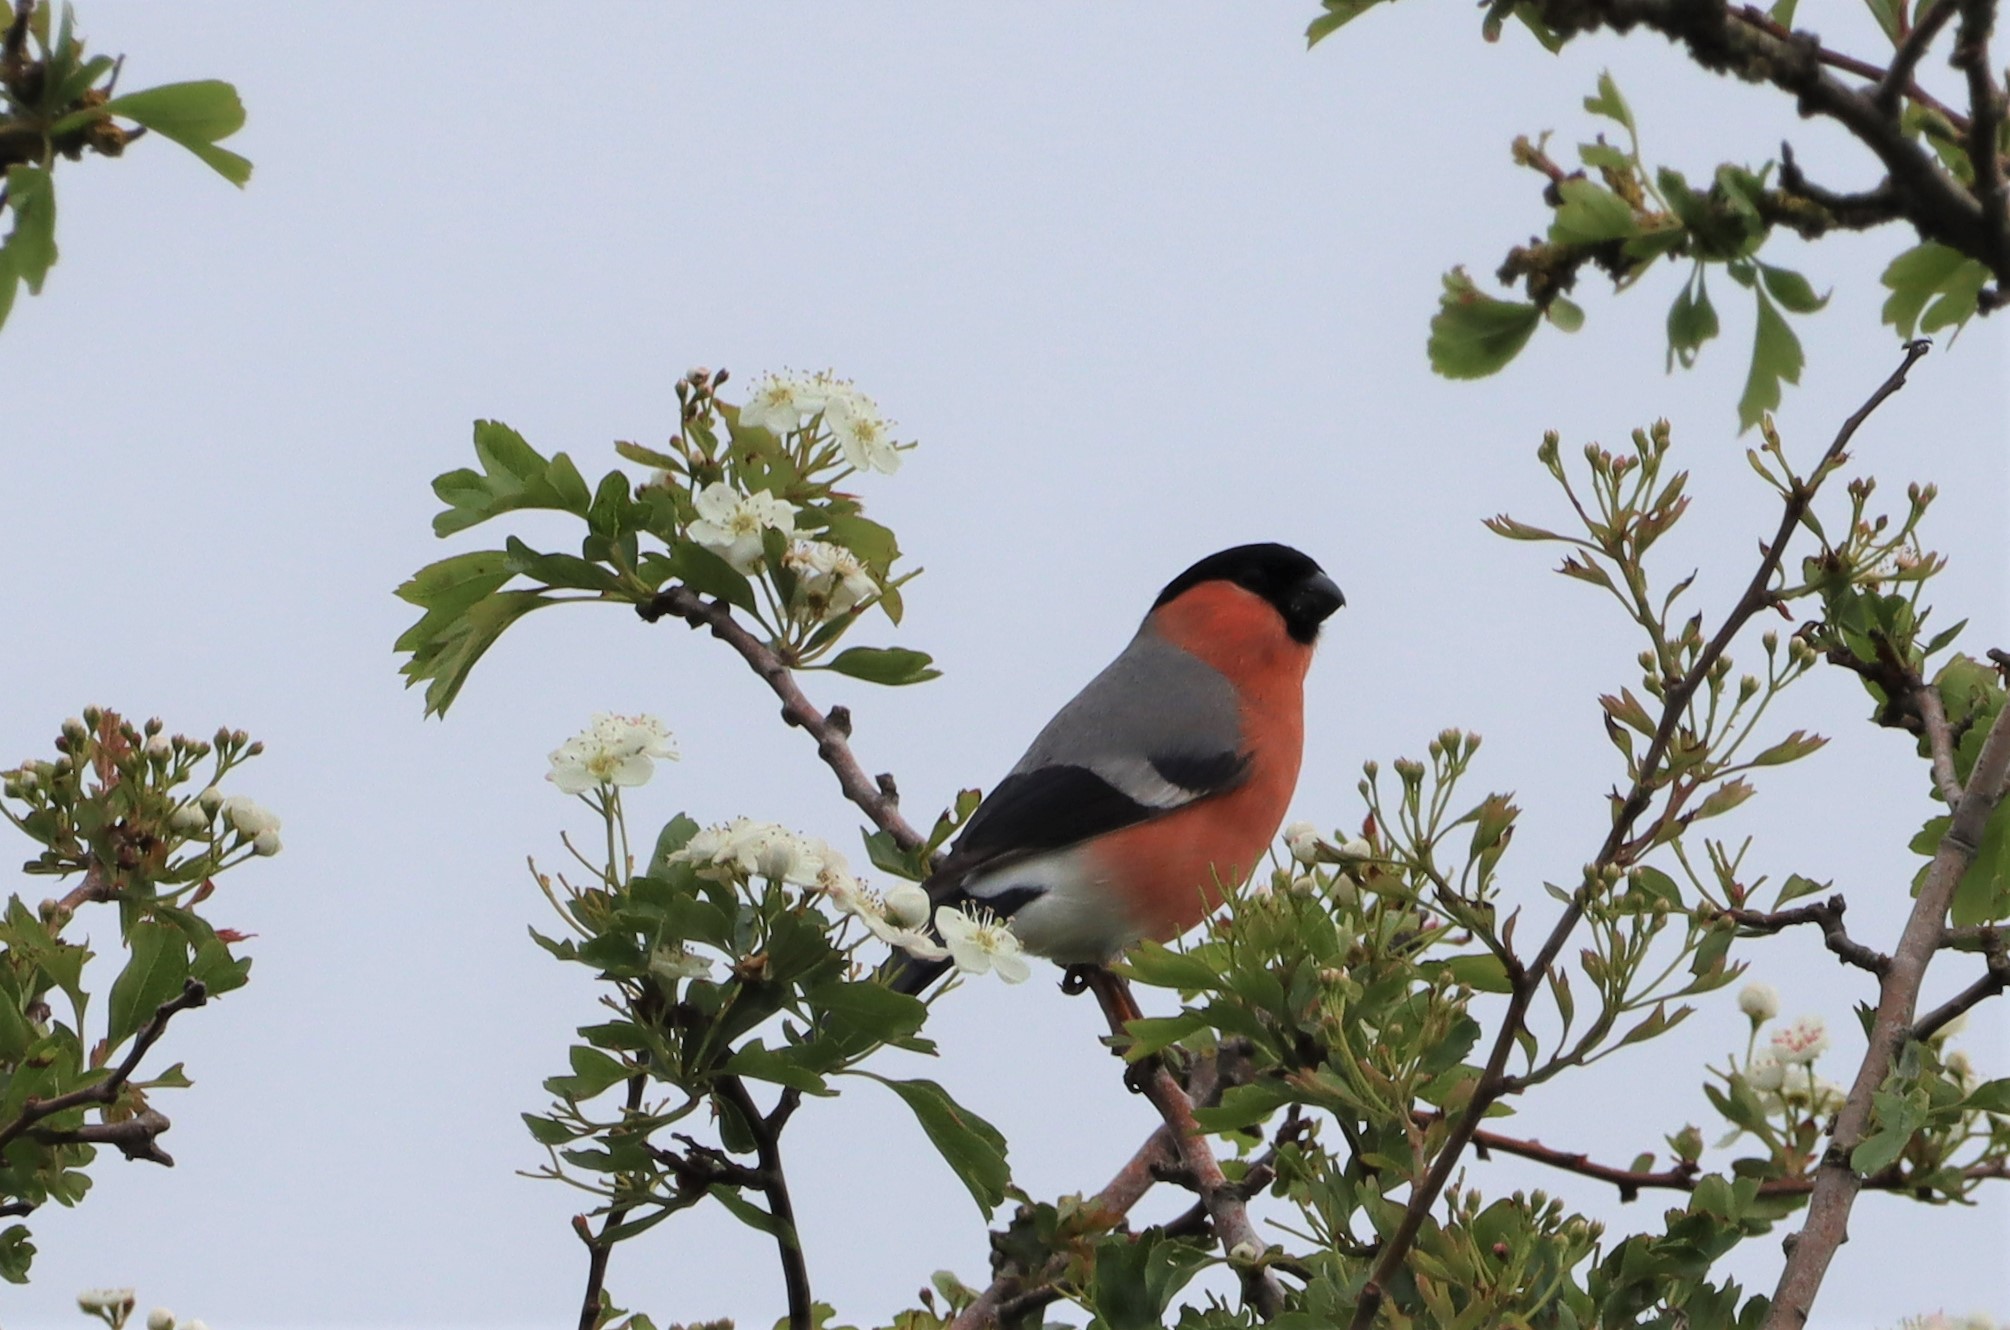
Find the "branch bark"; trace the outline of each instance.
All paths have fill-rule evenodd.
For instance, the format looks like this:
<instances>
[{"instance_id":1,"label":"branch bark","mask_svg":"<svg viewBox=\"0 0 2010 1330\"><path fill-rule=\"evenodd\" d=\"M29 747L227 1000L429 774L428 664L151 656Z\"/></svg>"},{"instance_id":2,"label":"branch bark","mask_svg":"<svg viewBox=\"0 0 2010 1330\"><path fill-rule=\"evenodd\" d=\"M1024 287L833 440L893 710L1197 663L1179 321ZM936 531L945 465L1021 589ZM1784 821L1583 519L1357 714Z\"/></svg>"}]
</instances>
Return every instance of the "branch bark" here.
<instances>
[{"instance_id":1,"label":"branch bark","mask_svg":"<svg viewBox=\"0 0 2010 1330\"><path fill-rule=\"evenodd\" d=\"M1777 934L1788 927L1808 923L1817 924L1821 929L1826 947L1845 962L1877 975L1883 975L1890 966L1890 958L1849 937L1842 920L1848 902L1838 893L1824 902L1770 912L1736 909L1721 911L1721 917L1730 919L1741 928L1765 935Z\"/></svg>"},{"instance_id":2,"label":"branch bark","mask_svg":"<svg viewBox=\"0 0 2010 1330\"><path fill-rule=\"evenodd\" d=\"M667 615L681 619L693 628L705 628L739 654L782 703L781 716L789 726L802 728L816 741L819 758L832 770L844 795L904 849L918 849L926 840L901 815L890 779L869 777L849 746L849 715L836 709L828 716L810 702L779 655L735 619L729 606L718 600L706 601L686 587L677 585L659 591L649 602L637 606L638 615L651 624Z\"/></svg>"},{"instance_id":3,"label":"branch bark","mask_svg":"<svg viewBox=\"0 0 2010 1330\"><path fill-rule=\"evenodd\" d=\"M743 1081L735 1076L722 1076L718 1083L721 1096L743 1116L756 1143L757 1165L762 1178L761 1189L775 1224L775 1237L787 1295L789 1330L814 1330L814 1303L787 1182L780 1159L778 1122L760 1113Z\"/></svg>"},{"instance_id":4,"label":"branch bark","mask_svg":"<svg viewBox=\"0 0 2010 1330\"><path fill-rule=\"evenodd\" d=\"M1766 1330L1798 1330L1805 1325L1835 1249L1847 1238L1847 1221L1863 1180L1850 1166L1851 1152L1869 1133L1873 1097L1911 1036L1920 984L1941 941L1946 917L1959 882L1976 855L1984 827L2010 783L2010 705L1999 710L1971 772L1970 779L1920 889L1880 987L1880 997L1870 1030L1869 1046L1831 1134L1830 1143L1817 1170L1807 1217L1801 1230L1787 1239L1787 1259L1765 1324Z\"/></svg>"}]
</instances>

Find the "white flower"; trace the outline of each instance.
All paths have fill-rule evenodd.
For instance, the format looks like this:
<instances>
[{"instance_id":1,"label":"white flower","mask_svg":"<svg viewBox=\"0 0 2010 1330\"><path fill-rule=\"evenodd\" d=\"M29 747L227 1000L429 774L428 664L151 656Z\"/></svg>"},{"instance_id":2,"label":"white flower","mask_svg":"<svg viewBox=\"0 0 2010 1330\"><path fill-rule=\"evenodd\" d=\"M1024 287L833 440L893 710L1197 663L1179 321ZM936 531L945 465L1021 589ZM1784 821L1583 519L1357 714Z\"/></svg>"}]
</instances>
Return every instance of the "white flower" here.
<instances>
[{"instance_id":1,"label":"white flower","mask_svg":"<svg viewBox=\"0 0 2010 1330\"><path fill-rule=\"evenodd\" d=\"M797 508L765 490L742 494L724 481L711 483L693 496L698 518L687 530L691 540L716 553L739 572L748 573L757 567L763 556L763 533L770 528L792 536Z\"/></svg>"},{"instance_id":2,"label":"white flower","mask_svg":"<svg viewBox=\"0 0 2010 1330\"><path fill-rule=\"evenodd\" d=\"M261 857L274 857L282 850L282 843L277 831L270 827L259 832L253 839L253 853Z\"/></svg>"},{"instance_id":3,"label":"white flower","mask_svg":"<svg viewBox=\"0 0 2010 1330\"><path fill-rule=\"evenodd\" d=\"M892 922L907 928L918 928L928 920L931 904L928 893L917 883L902 881L887 890L884 897L887 916Z\"/></svg>"},{"instance_id":4,"label":"white flower","mask_svg":"<svg viewBox=\"0 0 2010 1330\"><path fill-rule=\"evenodd\" d=\"M821 409L823 396L811 378L786 371L768 374L756 382L739 414L739 423L745 427L763 428L781 437L799 428L804 418Z\"/></svg>"},{"instance_id":5,"label":"white flower","mask_svg":"<svg viewBox=\"0 0 2010 1330\"><path fill-rule=\"evenodd\" d=\"M214 814L224 802L225 797L217 786L211 785L202 790L197 797L197 803L206 812Z\"/></svg>"},{"instance_id":6,"label":"white flower","mask_svg":"<svg viewBox=\"0 0 2010 1330\"><path fill-rule=\"evenodd\" d=\"M172 742L166 734L157 733L148 737L144 745L147 755L151 758L165 759L172 754Z\"/></svg>"},{"instance_id":7,"label":"white flower","mask_svg":"<svg viewBox=\"0 0 2010 1330\"><path fill-rule=\"evenodd\" d=\"M639 786L651 778L656 759L676 760L678 753L667 729L658 718L647 715L625 716L598 712L585 730L570 738L547 756L551 767L546 778L567 794L580 794L598 785Z\"/></svg>"},{"instance_id":8,"label":"white flower","mask_svg":"<svg viewBox=\"0 0 2010 1330\"><path fill-rule=\"evenodd\" d=\"M1364 838L1356 837L1348 840L1338 847L1337 854L1343 860L1352 860L1357 861L1366 860L1373 857L1374 851L1369 842Z\"/></svg>"},{"instance_id":9,"label":"white flower","mask_svg":"<svg viewBox=\"0 0 2010 1330\"><path fill-rule=\"evenodd\" d=\"M1771 1094L1779 1091L1784 1081L1785 1067L1772 1049L1761 1049L1750 1061L1745 1069L1745 1077L1749 1085L1760 1094Z\"/></svg>"},{"instance_id":10,"label":"white flower","mask_svg":"<svg viewBox=\"0 0 2010 1330\"><path fill-rule=\"evenodd\" d=\"M681 979L707 978L713 965L710 959L693 953L684 947L665 944L657 947L652 953L648 967L651 973L661 979L671 982Z\"/></svg>"},{"instance_id":11,"label":"white flower","mask_svg":"<svg viewBox=\"0 0 2010 1330\"><path fill-rule=\"evenodd\" d=\"M146 1323L147 1330L175 1330L176 1322L174 1316L168 1309L156 1307L149 1313Z\"/></svg>"},{"instance_id":12,"label":"white flower","mask_svg":"<svg viewBox=\"0 0 2010 1330\"><path fill-rule=\"evenodd\" d=\"M1301 865L1310 866L1316 862L1319 840L1317 828L1310 822L1301 821L1291 823L1283 829L1282 836L1291 857Z\"/></svg>"},{"instance_id":13,"label":"white flower","mask_svg":"<svg viewBox=\"0 0 2010 1330\"><path fill-rule=\"evenodd\" d=\"M88 1313L129 1309L135 1300L135 1290L131 1288L113 1289L87 1289L76 1295L79 1309Z\"/></svg>"},{"instance_id":14,"label":"white flower","mask_svg":"<svg viewBox=\"0 0 2010 1330\"><path fill-rule=\"evenodd\" d=\"M205 1322L198 1319L192 1319L181 1324L180 1330L209 1330Z\"/></svg>"},{"instance_id":15,"label":"white flower","mask_svg":"<svg viewBox=\"0 0 2010 1330\"><path fill-rule=\"evenodd\" d=\"M1824 1022L1820 1016L1806 1015L1775 1031L1770 1040L1776 1057L1783 1063L1810 1065L1829 1047L1830 1041Z\"/></svg>"},{"instance_id":16,"label":"white flower","mask_svg":"<svg viewBox=\"0 0 2010 1330\"><path fill-rule=\"evenodd\" d=\"M221 800L221 810L225 818L240 835L252 839L266 831L277 831L282 824L279 818L246 796L233 795Z\"/></svg>"},{"instance_id":17,"label":"white flower","mask_svg":"<svg viewBox=\"0 0 2010 1330\"><path fill-rule=\"evenodd\" d=\"M863 561L848 549L828 542L809 540L793 544L784 556L784 562L798 578L798 594L827 621L837 617L878 592L880 588Z\"/></svg>"},{"instance_id":18,"label":"white flower","mask_svg":"<svg viewBox=\"0 0 2010 1330\"><path fill-rule=\"evenodd\" d=\"M185 836L201 832L208 826L209 816L197 803L189 803L175 809L169 819L170 829Z\"/></svg>"},{"instance_id":19,"label":"white flower","mask_svg":"<svg viewBox=\"0 0 2010 1330\"><path fill-rule=\"evenodd\" d=\"M843 872L844 857L820 839L796 833L777 824L740 817L727 824L700 830L674 855L676 859L706 867L721 867L745 874L766 876L799 886L816 885L825 871Z\"/></svg>"},{"instance_id":20,"label":"white flower","mask_svg":"<svg viewBox=\"0 0 2010 1330\"><path fill-rule=\"evenodd\" d=\"M902 898L898 909L846 872L841 865L825 868L818 878L818 886L842 912L858 919L872 936L919 959L937 961L950 955L920 928L927 918L927 897L918 886L904 883L890 894ZM913 902L904 895L904 891L919 893L922 898L918 918L912 910Z\"/></svg>"},{"instance_id":21,"label":"white flower","mask_svg":"<svg viewBox=\"0 0 2010 1330\"><path fill-rule=\"evenodd\" d=\"M1770 1020L1777 1016L1779 1011L1779 995L1772 986L1754 980L1743 986L1738 997L1738 1008L1756 1024Z\"/></svg>"},{"instance_id":22,"label":"white flower","mask_svg":"<svg viewBox=\"0 0 2010 1330\"><path fill-rule=\"evenodd\" d=\"M985 910L975 916L944 905L936 910L935 925L957 968L964 973L978 975L994 970L1006 983L1020 983L1030 976L1030 970L1024 959L1020 942L1005 923Z\"/></svg>"},{"instance_id":23,"label":"white flower","mask_svg":"<svg viewBox=\"0 0 2010 1330\"><path fill-rule=\"evenodd\" d=\"M836 383L824 408L824 419L840 446L848 464L858 471L876 470L890 475L898 469L900 458L891 435L892 423L886 420L872 399L847 383Z\"/></svg>"}]
</instances>

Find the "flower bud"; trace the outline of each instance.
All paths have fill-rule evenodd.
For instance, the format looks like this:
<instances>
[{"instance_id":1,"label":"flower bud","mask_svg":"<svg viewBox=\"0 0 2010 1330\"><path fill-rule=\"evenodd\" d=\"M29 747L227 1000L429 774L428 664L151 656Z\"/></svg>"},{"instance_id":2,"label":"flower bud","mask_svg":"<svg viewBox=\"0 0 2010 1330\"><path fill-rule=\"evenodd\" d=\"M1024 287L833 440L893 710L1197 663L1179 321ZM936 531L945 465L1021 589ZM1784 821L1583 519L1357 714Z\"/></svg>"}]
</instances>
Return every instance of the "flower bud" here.
<instances>
[{"instance_id":1,"label":"flower bud","mask_svg":"<svg viewBox=\"0 0 2010 1330\"><path fill-rule=\"evenodd\" d=\"M202 790L197 797L197 803L205 813L214 814L223 804L225 797L218 787L211 785Z\"/></svg>"},{"instance_id":2,"label":"flower bud","mask_svg":"<svg viewBox=\"0 0 2010 1330\"><path fill-rule=\"evenodd\" d=\"M164 735L157 732L148 737L145 743L145 751L149 757L163 762L172 755L172 742Z\"/></svg>"},{"instance_id":3,"label":"flower bud","mask_svg":"<svg viewBox=\"0 0 2010 1330\"><path fill-rule=\"evenodd\" d=\"M150 1311L146 1323L147 1330L175 1330L176 1322L174 1317L168 1309L157 1307Z\"/></svg>"},{"instance_id":4,"label":"flower bud","mask_svg":"<svg viewBox=\"0 0 2010 1330\"><path fill-rule=\"evenodd\" d=\"M1319 839L1316 827L1310 822L1299 821L1291 823L1284 828L1282 835L1289 854L1300 865L1309 866L1315 863L1318 857Z\"/></svg>"},{"instance_id":5,"label":"flower bud","mask_svg":"<svg viewBox=\"0 0 2010 1330\"><path fill-rule=\"evenodd\" d=\"M1761 686L1759 681L1755 676L1748 674L1741 676L1738 688L1738 696L1740 702L1748 701L1757 694Z\"/></svg>"},{"instance_id":6,"label":"flower bud","mask_svg":"<svg viewBox=\"0 0 2010 1330\"><path fill-rule=\"evenodd\" d=\"M1670 1139L1671 1146L1679 1158L1686 1162L1696 1162L1705 1146L1700 1129L1690 1123Z\"/></svg>"},{"instance_id":7,"label":"flower bud","mask_svg":"<svg viewBox=\"0 0 2010 1330\"><path fill-rule=\"evenodd\" d=\"M931 902L927 892L918 884L902 881L887 890L884 897L887 918L900 927L912 929L921 927L928 920L931 910Z\"/></svg>"},{"instance_id":8,"label":"flower bud","mask_svg":"<svg viewBox=\"0 0 2010 1330\"><path fill-rule=\"evenodd\" d=\"M253 839L253 852L260 857L274 857L281 851L282 845L277 831L271 828L267 828L258 832Z\"/></svg>"},{"instance_id":9,"label":"flower bud","mask_svg":"<svg viewBox=\"0 0 2010 1330\"><path fill-rule=\"evenodd\" d=\"M1753 980L1742 987L1738 997L1738 1007L1756 1026L1776 1017L1779 1011L1779 997L1777 991L1770 985Z\"/></svg>"},{"instance_id":10,"label":"flower bud","mask_svg":"<svg viewBox=\"0 0 2010 1330\"><path fill-rule=\"evenodd\" d=\"M86 738L89 732L83 720L76 717L69 717L64 720L61 727L62 734L73 742L80 742ZM104 1289L93 1292L106 1292Z\"/></svg>"},{"instance_id":11,"label":"flower bud","mask_svg":"<svg viewBox=\"0 0 2010 1330\"><path fill-rule=\"evenodd\" d=\"M201 832L209 825L209 816L198 804L190 803L176 808L170 816L169 823L170 829L182 835L193 835Z\"/></svg>"},{"instance_id":12,"label":"flower bud","mask_svg":"<svg viewBox=\"0 0 2010 1330\"><path fill-rule=\"evenodd\" d=\"M1228 1254L1230 1261L1237 1264L1253 1264L1261 1258L1265 1250L1254 1241L1246 1239L1231 1247Z\"/></svg>"},{"instance_id":13,"label":"flower bud","mask_svg":"<svg viewBox=\"0 0 2010 1330\"><path fill-rule=\"evenodd\" d=\"M1357 881L1349 874L1342 873L1335 876L1329 887L1329 895L1334 903L1344 908L1352 908L1359 900L1359 890Z\"/></svg>"}]
</instances>

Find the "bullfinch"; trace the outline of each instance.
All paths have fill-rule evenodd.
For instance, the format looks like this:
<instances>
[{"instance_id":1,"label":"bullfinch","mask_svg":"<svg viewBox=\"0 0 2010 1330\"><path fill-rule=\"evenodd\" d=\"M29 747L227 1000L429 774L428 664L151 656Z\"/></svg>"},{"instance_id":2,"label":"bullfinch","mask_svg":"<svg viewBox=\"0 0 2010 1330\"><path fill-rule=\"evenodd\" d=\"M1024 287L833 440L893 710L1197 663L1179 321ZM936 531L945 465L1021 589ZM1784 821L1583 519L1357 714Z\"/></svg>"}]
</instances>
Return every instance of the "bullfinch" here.
<instances>
[{"instance_id":1,"label":"bullfinch","mask_svg":"<svg viewBox=\"0 0 2010 1330\"><path fill-rule=\"evenodd\" d=\"M1200 921L1251 874L1281 825L1299 773L1303 743L1303 683L1322 624L1345 601L1339 589L1311 557L1280 543L1240 545L1202 559L1166 585L1125 650L1057 713L973 814L925 884L932 906L974 907L1006 920L1026 950L1066 965L1102 963L1140 939L1171 940ZM950 964L903 955L888 976L896 990L919 994Z\"/></svg>"}]
</instances>

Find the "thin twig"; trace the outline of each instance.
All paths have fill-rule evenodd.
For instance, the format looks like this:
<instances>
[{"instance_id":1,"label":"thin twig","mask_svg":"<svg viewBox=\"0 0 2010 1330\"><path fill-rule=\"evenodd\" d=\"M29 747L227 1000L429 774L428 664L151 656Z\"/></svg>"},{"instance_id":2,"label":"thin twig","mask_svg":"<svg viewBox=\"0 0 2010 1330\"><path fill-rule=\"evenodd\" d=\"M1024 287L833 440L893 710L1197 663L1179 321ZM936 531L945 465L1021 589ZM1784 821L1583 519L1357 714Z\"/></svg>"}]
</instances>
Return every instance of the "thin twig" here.
<instances>
[{"instance_id":1,"label":"thin twig","mask_svg":"<svg viewBox=\"0 0 2010 1330\"><path fill-rule=\"evenodd\" d=\"M136 1070L141 1060L162 1035L173 1016L180 1012L205 1005L208 991L200 981L187 979L179 995L161 1004L137 1033L132 1048L109 1076L88 1086L46 1099L29 1098L24 1103L17 1117L0 1130L0 1151L43 1119L80 1107L112 1103ZM167 1120L160 1117L158 1130L166 1130ZM163 1154L156 1162L172 1163Z\"/></svg>"},{"instance_id":2,"label":"thin twig","mask_svg":"<svg viewBox=\"0 0 2010 1330\"><path fill-rule=\"evenodd\" d=\"M609 1209L598 1234L589 1243L589 1268L577 1330L595 1330L601 1317L603 1287L613 1244L608 1235L625 1220L632 1207L622 1205ZM625 1116L639 1112L648 1077L645 1073L637 1073L628 1079Z\"/></svg>"},{"instance_id":3,"label":"thin twig","mask_svg":"<svg viewBox=\"0 0 2010 1330\"><path fill-rule=\"evenodd\" d=\"M704 627L742 656L781 701L784 722L805 730L817 743L818 755L835 774L844 795L904 849L912 850L925 844L925 838L904 819L895 800L862 768L850 746L848 712L840 723L816 708L804 695L781 656L734 619L730 607L716 599L708 602L681 584L660 590L649 602L637 606L638 615L652 623L667 615L682 619L693 628Z\"/></svg>"},{"instance_id":4,"label":"thin twig","mask_svg":"<svg viewBox=\"0 0 2010 1330\"><path fill-rule=\"evenodd\" d=\"M1925 1041L1976 1005L2010 988L2010 956L1999 947L1988 955L1984 974L1965 989L1916 1022L1911 1030L1911 1039Z\"/></svg>"},{"instance_id":5,"label":"thin twig","mask_svg":"<svg viewBox=\"0 0 2010 1330\"><path fill-rule=\"evenodd\" d=\"M1259 1262L1246 1262L1244 1252L1263 1253L1268 1248L1251 1223L1244 1198L1225 1176L1194 1116L1193 1101L1159 1059L1136 1065L1147 1072L1138 1087L1157 1110L1177 1141L1179 1156L1211 1218L1218 1241L1239 1267L1245 1302L1267 1321L1283 1309L1283 1293L1270 1269ZM1140 1012L1125 980L1099 966L1086 969L1086 985L1095 995L1112 1032L1121 1041L1129 1041L1129 1023L1139 1018Z\"/></svg>"},{"instance_id":6,"label":"thin twig","mask_svg":"<svg viewBox=\"0 0 2010 1330\"><path fill-rule=\"evenodd\" d=\"M1890 958L1850 938L1842 921L1848 903L1839 893L1822 902L1770 912L1739 909L1722 910L1718 915L1753 933L1771 935L1793 926L1812 923L1820 927L1827 948L1847 963L1881 976L1890 966Z\"/></svg>"},{"instance_id":7,"label":"thin twig","mask_svg":"<svg viewBox=\"0 0 2010 1330\"><path fill-rule=\"evenodd\" d=\"M1894 54L1893 62L1877 82L1872 98L1887 115L1897 116L1901 99L1908 96L1918 97L1913 85L1915 71L1931 44L1958 8L1955 0L1937 0L1922 13Z\"/></svg>"},{"instance_id":8,"label":"thin twig","mask_svg":"<svg viewBox=\"0 0 2010 1330\"><path fill-rule=\"evenodd\" d=\"M1771 18L1766 12L1749 4L1729 12L1729 18L1784 43L1811 45L1814 58L1819 64L1861 77L1877 85L1872 97L1881 98L1884 83L1892 77L1892 70L1808 41L1805 34L1795 33ZM1898 85L1904 97L1945 117L1959 129L1967 129L1967 119L1919 86L1908 71ZM1933 16L1927 15L1921 18L1922 25ZM1938 21L1944 24L1946 15Z\"/></svg>"},{"instance_id":9,"label":"thin twig","mask_svg":"<svg viewBox=\"0 0 2010 1330\"><path fill-rule=\"evenodd\" d=\"M1661 716L1630 792L1620 806L1593 865L1602 868L1619 862L1633 825L1647 809L1659 784L1660 768L1689 702L1738 632L1752 617L1773 604L1773 583L1789 543L1825 477L1840 463L1854 434L1880 404L1903 386L1909 371L1930 347L1924 340L1908 343L1901 364L1844 423L1806 480L1794 482L1785 499L1780 522L1742 596L1682 679L1667 691ZM1363 1288L1350 1323L1351 1330L1369 1330L1391 1280L1408 1254L1429 1211L1443 1191L1489 1108L1509 1089L1506 1067L1532 1002L1585 911L1585 887L1567 905L1531 964L1511 967L1509 1001L1489 1056L1467 1105L1451 1123L1449 1134L1422 1180L1414 1184L1402 1219L1384 1244Z\"/></svg>"},{"instance_id":10,"label":"thin twig","mask_svg":"<svg viewBox=\"0 0 2010 1330\"><path fill-rule=\"evenodd\" d=\"M2010 707L2004 707L1991 726L1920 889L1880 986L1880 999L1870 1029L1869 1046L1831 1133L1831 1141L1818 1167L1805 1222L1799 1232L1786 1239L1787 1257L1765 1326L1767 1330L1798 1330L1805 1325L1833 1254L1847 1236L1847 1222L1862 1180L1850 1165L1851 1153L1869 1132L1873 1099L1913 1031L1919 987L1938 947L1955 890L1974 857L1987 821L2010 783Z\"/></svg>"}]
</instances>

